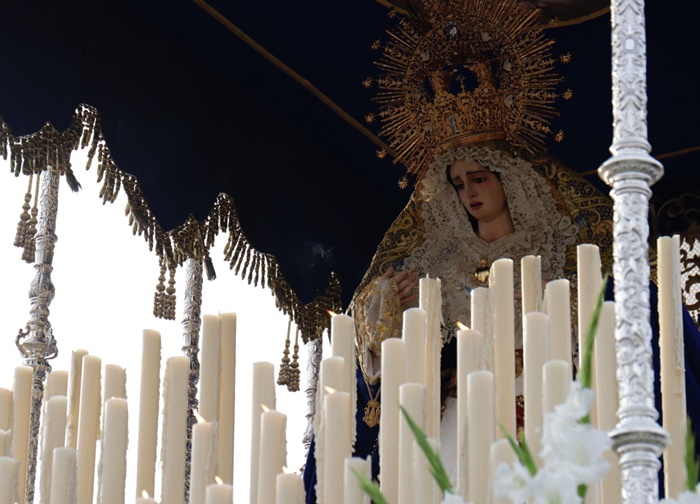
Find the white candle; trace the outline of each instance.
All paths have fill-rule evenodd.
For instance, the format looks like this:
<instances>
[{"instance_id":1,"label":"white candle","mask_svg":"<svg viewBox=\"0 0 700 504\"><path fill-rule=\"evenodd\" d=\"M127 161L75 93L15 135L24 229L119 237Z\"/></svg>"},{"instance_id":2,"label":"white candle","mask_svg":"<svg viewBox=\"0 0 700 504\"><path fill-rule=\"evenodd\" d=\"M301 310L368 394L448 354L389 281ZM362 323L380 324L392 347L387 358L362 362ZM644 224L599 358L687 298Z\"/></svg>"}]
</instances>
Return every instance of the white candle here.
<instances>
[{"instance_id":1,"label":"white candle","mask_svg":"<svg viewBox=\"0 0 700 504\"><path fill-rule=\"evenodd\" d=\"M414 504L415 489L413 478L413 442L415 438L403 414L401 414L399 425L399 493L398 504ZM406 383L400 386L399 401L412 418L418 427L424 430L426 421L426 390L424 385L416 383Z\"/></svg>"},{"instance_id":2,"label":"white candle","mask_svg":"<svg viewBox=\"0 0 700 504\"><path fill-rule=\"evenodd\" d=\"M295 473L279 473L276 478L276 504L303 504L306 496L301 476Z\"/></svg>"},{"instance_id":3,"label":"white candle","mask_svg":"<svg viewBox=\"0 0 700 504\"><path fill-rule=\"evenodd\" d=\"M6 457L0 457L0 504L15 504L20 501L19 482L19 478L20 462L14 458Z\"/></svg>"},{"instance_id":4,"label":"white candle","mask_svg":"<svg viewBox=\"0 0 700 504\"><path fill-rule=\"evenodd\" d=\"M41 491L44 501L48 501L48 497L50 493L53 463L53 454L55 448L63 447L65 442L65 435L67 412L67 396L53 396L46 403L45 414L42 420L41 455L40 461Z\"/></svg>"},{"instance_id":5,"label":"white candle","mask_svg":"<svg viewBox=\"0 0 700 504\"><path fill-rule=\"evenodd\" d=\"M344 492L344 460L352 455L352 445L350 427L350 419L353 414L350 404L350 395L344 391L326 394L323 405L323 423L324 447L322 460L323 466L323 472L325 480L322 487L322 502L342 503Z\"/></svg>"},{"instance_id":6,"label":"white candle","mask_svg":"<svg viewBox=\"0 0 700 504\"><path fill-rule=\"evenodd\" d=\"M425 504L437 504L443 500L440 497L440 490L430 470L430 464L425 454L416 441L414 439L413 444L413 473L415 494L414 499L414 503ZM434 438L427 438L427 441L433 450L439 453L439 442Z\"/></svg>"},{"instance_id":7,"label":"white candle","mask_svg":"<svg viewBox=\"0 0 700 504\"><path fill-rule=\"evenodd\" d=\"M478 332L481 336L482 345L482 349L479 356L479 369L483 369L493 371L493 321L492 317L493 305L493 298L491 289L487 287L479 287L472 290L471 295L471 329Z\"/></svg>"},{"instance_id":8,"label":"white candle","mask_svg":"<svg viewBox=\"0 0 700 504\"><path fill-rule=\"evenodd\" d=\"M75 504L77 497L77 469L76 452L75 448L62 447L54 449L50 497L50 504Z\"/></svg>"},{"instance_id":9,"label":"white candle","mask_svg":"<svg viewBox=\"0 0 700 504\"><path fill-rule=\"evenodd\" d=\"M205 500L206 487L214 483L214 478L217 474L218 454L218 427L217 422L208 422L202 418L193 426L192 441L192 458L190 478L190 504L203 504Z\"/></svg>"},{"instance_id":10,"label":"white candle","mask_svg":"<svg viewBox=\"0 0 700 504\"><path fill-rule=\"evenodd\" d=\"M337 390L342 391L349 392L351 404L356 404L357 400L356 357L354 322L353 318L344 314L334 315L331 319L331 350L332 356L344 358L344 373L343 386ZM354 446L356 434L355 417L352 415L351 422L352 441Z\"/></svg>"},{"instance_id":11,"label":"white candle","mask_svg":"<svg viewBox=\"0 0 700 504\"><path fill-rule=\"evenodd\" d=\"M495 439L494 375L488 371L475 371L468 376L468 430L467 434L468 458L470 462L468 468L468 501L479 503L489 502L491 484L489 477L490 468L488 462L490 455L491 445Z\"/></svg>"},{"instance_id":12,"label":"white candle","mask_svg":"<svg viewBox=\"0 0 700 504\"><path fill-rule=\"evenodd\" d=\"M608 432L614 429L617 423L618 395L615 331L616 320L614 302L608 301L603 304L594 348L596 359L596 378L598 386L598 428L603 431ZM601 483L601 504L614 504L618 502L621 494L621 478L618 457L611 449L603 453L612 468L605 475ZM683 450L680 450L679 457L683 458Z\"/></svg>"},{"instance_id":13,"label":"white candle","mask_svg":"<svg viewBox=\"0 0 700 504\"><path fill-rule=\"evenodd\" d=\"M10 456L11 450L12 432L5 430L0 430L0 456Z\"/></svg>"},{"instance_id":14,"label":"white candle","mask_svg":"<svg viewBox=\"0 0 700 504\"><path fill-rule=\"evenodd\" d=\"M13 387L12 445L12 457L19 462L19 472L18 480L19 488L25 488L26 482L29 430L29 425L33 368L26 366L15 367ZM20 504L24 502L24 492L20 492Z\"/></svg>"},{"instance_id":15,"label":"white candle","mask_svg":"<svg viewBox=\"0 0 700 504\"><path fill-rule=\"evenodd\" d=\"M4 388L0 388L0 430L9 431L12 426L12 416L13 406L12 391Z\"/></svg>"},{"instance_id":16,"label":"white candle","mask_svg":"<svg viewBox=\"0 0 700 504\"><path fill-rule=\"evenodd\" d=\"M47 375L46 382L44 389L44 400L47 401L52 397L57 396L67 396L67 391L68 375L67 371L60 370L56 370L51 372Z\"/></svg>"},{"instance_id":17,"label":"white candle","mask_svg":"<svg viewBox=\"0 0 700 504\"><path fill-rule=\"evenodd\" d=\"M161 502L171 504L184 503L185 448L185 443L187 428L188 404L189 358L185 356L176 356L167 359L164 381L164 407L162 451L161 457L162 463L162 479Z\"/></svg>"},{"instance_id":18,"label":"white candle","mask_svg":"<svg viewBox=\"0 0 700 504\"><path fill-rule=\"evenodd\" d=\"M286 415L278 411L270 410L262 413L260 420L260 457L258 469L259 474L258 485L258 504L275 504L276 494L276 481L277 475L283 472L283 468L286 467Z\"/></svg>"},{"instance_id":19,"label":"white candle","mask_svg":"<svg viewBox=\"0 0 700 504\"><path fill-rule=\"evenodd\" d=\"M98 436L101 407L100 399L101 391L101 359L92 355L84 355L82 365L82 374L80 390L80 404L77 443L77 464L78 504L90 504L93 500L96 444Z\"/></svg>"},{"instance_id":20,"label":"white candle","mask_svg":"<svg viewBox=\"0 0 700 504\"><path fill-rule=\"evenodd\" d=\"M549 359L549 319L547 315L537 312L532 312L524 315L524 395L525 401L524 410L526 439L537 465L541 465L540 451L542 447L541 440L543 421L543 366Z\"/></svg>"},{"instance_id":21,"label":"white candle","mask_svg":"<svg viewBox=\"0 0 700 504\"><path fill-rule=\"evenodd\" d=\"M507 432L514 433L516 429L515 406L514 305L513 263L511 259L499 259L492 264L489 276L489 281L493 294L494 367L495 373L496 399L496 411L497 423L502 426ZM503 436L499 429L498 436Z\"/></svg>"},{"instance_id":22,"label":"white candle","mask_svg":"<svg viewBox=\"0 0 700 504\"><path fill-rule=\"evenodd\" d=\"M563 360L568 362L572 362L572 344L571 321L570 296L570 285L569 280L563 279L559 279L548 282L545 291L545 302L546 312L550 318L551 350L550 354L552 359Z\"/></svg>"},{"instance_id":23,"label":"white candle","mask_svg":"<svg viewBox=\"0 0 700 504\"><path fill-rule=\"evenodd\" d=\"M468 461L466 444L468 397L467 377L472 372L478 370L477 360L481 349L479 343L480 334L470 329L462 329L457 331L457 388L458 392L457 407L457 487L459 494L466 497L467 481L468 477L467 472Z\"/></svg>"},{"instance_id":24,"label":"white candle","mask_svg":"<svg viewBox=\"0 0 700 504\"><path fill-rule=\"evenodd\" d=\"M236 313L221 313L219 316L221 320L221 359L222 365L220 383L219 439L219 475L225 484L233 484L234 463L235 401L235 390L236 382L235 378L236 364Z\"/></svg>"},{"instance_id":25,"label":"white candle","mask_svg":"<svg viewBox=\"0 0 700 504\"><path fill-rule=\"evenodd\" d=\"M150 494L147 491L143 490L141 496L136 498L135 503L136 504L157 504L154 498L149 497Z\"/></svg>"},{"instance_id":26,"label":"white candle","mask_svg":"<svg viewBox=\"0 0 700 504\"><path fill-rule=\"evenodd\" d=\"M667 496L675 497L685 488L686 470L684 462L684 440L686 428L685 368L682 311L682 289L680 270L680 238L676 235L672 237L661 237L657 239L658 265L659 307L661 387L663 415L663 427L670 435L673 442L664 452L664 479Z\"/></svg>"},{"instance_id":27,"label":"white candle","mask_svg":"<svg viewBox=\"0 0 700 504\"><path fill-rule=\"evenodd\" d=\"M441 326L442 322L442 307L441 282L439 278L433 279L428 277L419 279L419 306L426 311L426 336L424 354L425 364L424 368L425 376L424 381L426 388L426 426L425 430L427 435L438 439L440 434L440 419L441 403L440 399L441 375L441 360L442 338Z\"/></svg>"},{"instance_id":28,"label":"white candle","mask_svg":"<svg viewBox=\"0 0 700 504\"><path fill-rule=\"evenodd\" d=\"M365 494L355 473L364 475L371 480L371 456L368 456L366 460L359 457L349 457L345 459L344 476L344 495L343 504L364 504L365 500ZM286 504L297 504L295 502L283 503ZM283 504L278 500L277 504Z\"/></svg>"},{"instance_id":29,"label":"white candle","mask_svg":"<svg viewBox=\"0 0 700 504\"><path fill-rule=\"evenodd\" d=\"M82 378L82 361L84 356L88 355L88 351L83 349L73 350L71 357L71 364L68 385L68 411L66 441L66 446L73 448L77 448L78 426L80 403L80 389Z\"/></svg>"},{"instance_id":30,"label":"white candle","mask_svg":"<svg viewBox=\"0 0 700 504\"><path fill-rule=\"evenodd\" d=\"M399 459L399 438L398 429L400 414L398 406L399 402L399 388L405 381L405 370L406 346L403 340L395 338L390 338L382 342L381 366L383 371L381 388L382 402L380 419L379 440L380 486L382 492L390 504L394 504L398 502L399 475L398 471Z\"/></svg>"},{"instance_id":31,"label":"white candle","mask_svg":"<svg viewBox=\"0 0 700 504\"><path fill-rule=\"evenodd\" d=\"M105 367L103 404L105 404L108 399L113 398L126 398L126 373L125 369L117 365L111 364L106 364Z\"/></svg>"},{"instance_id":32,"label":"white candle","mask_svg":"<svg viewBox=\"0 0 700 504\"><path fill-rule=\"evenodd\" d=\"M262 404L271 409L275 409L276 403L274 373L274 364L267 362L257 362L253 364L253 381L251 431L251 452L250 475L250 504L258 504L258 475L259 469L261 440L260 435L260 418L263 411Z\"/></svg>"},{"instance_id":33,"label":"white candle","mask_svg":"<svg viewBox=\"0 0 700 504\"><path fill-rule=\"evenodd\" d=\"M521 258L521 271L522 315L524 316L528 313L541 311L542 299L542 285L541 262L541 256L529 255Z\"/></svg>"},{"instance_id":34,"label":"white candle","mask_svg":"<svg viewBox=\"0 0 700 504\"><path fill-rule=\"evenodd\" d=\"M220 384L221 360L221 323L219 317L214 315L203 315L202 320L201 363L200 370L199 405L199 414L209 421L218 422L219 416Z\"/></svg>"},{"instance_id":35,"label":"white candle","mask_svg":"<svg viewBox=\"0 0 700 504\"><path fill-rule=\"evenodd\" d=\"M206 498L204 502L207 504L232 504L233 500L233 486L229 484L220 483L222 484L211 484L206 487Z\"/></svg>"},{"instance_id":36,"label":"white candle","mask_svg":"<svg viewBox=\"0 0 700 504\"><path fill-rule=\"evenodd\" d=\"M426 312L420 308L409 308L403 312L403 330L402 338L406 344L405 367L406 377L404 381L414 383L424 383L425 377L425 352L426 330Z\"/></svg>"},{"instance_id":37,"label":"white candle","mask_svg":"<svg viewBox=\"0 0 700 504\"><path fill-rule=\"evenodd\" d=\"M495 480L494 476L496 471L501 464L512 466L517 459L515 454L507 439L500 439L491 444L490 457L491 482ZM493 496L493 504L511 504L512 502L509 498Z\"/></svg>"},{"instance_id":38,"label":"white candle","mask_svg":"<svg viewBox=\"0 0 700 504\"><path fill-rule=\"evenodd\" d=\"M106 401L104 413L105 419L105 426L103 435L99 482L100 482L99 500L100 504L115 504L124 503L125 495L126 463L126 454L128 439L128 408L126 399L113 397Z\"/></svg>"},{"instance_id":39,"label":"white candle","mask_svg":"<svg viewBox=\"0 0 700 504\"><path fill-rule=\"evenodd\" d=\"M139 421L137 457L136 492L140 496L144 490L149 495L154 495L156 457L158 433L158 421L160 398L159 391L160 387L161 335L157 331L145 329L142 334L142 351L139 408Z\"/></svg>"},{"instance_id":40,"label":"white candle","mask_svg":"<svg viewBox=\"0 0 700 504\"><path fill-rule=\"evenodd\" d=\"M564 402L568 395L572 378L571 364L567 361L561 360L550 360L544 364L543 371L543 413L547 413L554 412L556 406Z\"/></svg>"}]
</instances>

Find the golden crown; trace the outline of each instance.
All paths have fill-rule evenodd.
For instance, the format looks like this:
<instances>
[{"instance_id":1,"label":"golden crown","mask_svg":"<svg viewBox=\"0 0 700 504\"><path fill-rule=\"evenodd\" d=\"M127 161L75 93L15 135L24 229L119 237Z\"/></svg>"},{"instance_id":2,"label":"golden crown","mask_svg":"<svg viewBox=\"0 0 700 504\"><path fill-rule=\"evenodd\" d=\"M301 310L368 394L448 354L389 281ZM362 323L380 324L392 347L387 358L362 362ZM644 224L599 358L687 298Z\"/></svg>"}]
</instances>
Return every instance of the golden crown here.
<instances>
[{"instance_id":1,"label":"golden crown","mask_svg":"<svg viewBox=\"0 0 700 504\"><path fill-rule=\"evenodd\" d=\"M396 27L388 32L386 43L375 42L374 49L383 48L383 55L376 63L382 74L375 80L380 91L374 99L379 103L382 125L380 135L385 136L397 154L395 161L406 165L409 172L421 175L434 154L451 148L488 140L502 140L533 153L543 148L546 136L551 133L549 121L558 114L553 105L561 79L554 71L555 60L551 54L552 40L545 37L536 10L521 0L421 0L416 3L417 11L400 17Z\"/></svg>"}]
</instances>

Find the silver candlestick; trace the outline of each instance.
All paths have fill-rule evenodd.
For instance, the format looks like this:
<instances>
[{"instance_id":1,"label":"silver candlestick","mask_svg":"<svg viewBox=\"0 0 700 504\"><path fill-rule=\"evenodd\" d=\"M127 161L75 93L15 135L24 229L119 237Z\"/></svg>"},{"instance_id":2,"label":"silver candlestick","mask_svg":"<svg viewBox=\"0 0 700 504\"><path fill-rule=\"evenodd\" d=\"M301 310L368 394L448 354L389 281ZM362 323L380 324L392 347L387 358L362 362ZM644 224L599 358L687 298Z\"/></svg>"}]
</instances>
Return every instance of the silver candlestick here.
<instances>
[{"instance_id":1,"label":"silver candlestick","mask_svg":"<svg viewBox=\"0 0 700 504\"><path fill-rule=\"evenodd\" d=\"M659 457L668 443L667 433L658 425L654 399L649 293L648 233L648 207L652 184L663 175L663 166L649 155L651 148L647 140L646 52L644 0L613 0L611 6L612 30L612 61L614 136L611 148L612 157L599 168L599 174L611 188L614 205L613 252L617 324L616 331L617 375L619 390L619 422L611 435L614 447L619 456L622 476L622 503L654 503L658 501L658 485Z\"/></svg>"},{"instance_id":2,"label":"silver candlestick","mask_svg":"<svg viewBox=\"0 0 700 504\"><path fill-rule=\"evenodd\" d=\"M45 379L51 368L49 361L57 356L58 351L49 320L49 306L55 295L55 290L51 278L54 248L57 238L55 231L58 206L58 193L60 174L56 169L50 167L42 173L39 201L40 212L37 224L35 263L36 274L31 284L29 295L31 304L30 317L25 330L20 330L15 342L24 359L24 365L33 367L33 373L30 410L30 421L25 492L25 503L33 504L37 464L38 441Z\"/></svg>"}]
</instances>

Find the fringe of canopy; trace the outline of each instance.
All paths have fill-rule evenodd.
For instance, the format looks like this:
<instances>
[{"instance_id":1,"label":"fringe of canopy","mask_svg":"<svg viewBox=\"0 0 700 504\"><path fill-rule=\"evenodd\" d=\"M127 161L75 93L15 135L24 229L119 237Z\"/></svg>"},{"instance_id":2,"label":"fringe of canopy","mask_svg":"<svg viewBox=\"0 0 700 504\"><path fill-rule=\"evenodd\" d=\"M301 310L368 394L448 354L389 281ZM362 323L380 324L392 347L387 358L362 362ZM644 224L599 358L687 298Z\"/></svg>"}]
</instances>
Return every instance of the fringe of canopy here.
<instances>
[{"instance_id":1,"label":"fringe of canopy","mask_svg":"<svg viewBox=\"0 0 700 504\"><path fill-rule=\"evenodd\" d=\"M275 256L258 251L251 246L241 228L233 199L224 192L218 196L208 216L201 222L190 216L181 226L169 231L163 230L145 198L138 179L134 176L120 169L113 160L102 132L100 117L96 108L82 104L76 110L68 128L61 133L49 122L35 133L23 136L14 136L8 126L0 117L0 157L10 160L10 169L15 176L26 175L29 180L15 238L15 245L23 249L22 258L29 263L34 262L34 255L39 181L42 173L50 167L66 177L67 182L74 192L81 188L73 172L70 157L73 150L88 148L86 171L95 165L103 203L113 203L121 190L126 196L128 202L125 211L134 234L142 236L159 258L160 272L154 298L154 315L161 318L175 319L175 270L190 258L203 261L209 280L216 278L209 251L219 233L228 233L228 238L225 249L225 259L233 271L250 284L265 286L271 290L278 308L295 323L304 343L318 338L331 322L327 311L342 311L340 284L335 274L331 276L326 292L316 297L312 302L304 304L285 279Z\"/></svg>"}]
</instances>

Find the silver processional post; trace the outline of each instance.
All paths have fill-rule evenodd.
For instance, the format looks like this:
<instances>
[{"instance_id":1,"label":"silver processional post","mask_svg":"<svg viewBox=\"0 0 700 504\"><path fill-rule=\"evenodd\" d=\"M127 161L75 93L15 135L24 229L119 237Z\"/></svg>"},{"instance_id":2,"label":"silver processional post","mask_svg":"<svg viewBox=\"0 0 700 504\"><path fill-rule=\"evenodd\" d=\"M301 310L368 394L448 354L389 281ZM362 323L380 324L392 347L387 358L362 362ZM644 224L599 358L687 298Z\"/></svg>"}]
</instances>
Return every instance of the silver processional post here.
<instances>
[{"instance_id":1,"label":"silver processional post","mask_svg":"<svg viewBox=\"0 0 700 504\"><path fill-rule=\"evenodd\" d=\"M658 485L659 457L668 443L668 435L657 422L658 414L655 408L650 319L648 241L648 210L651 187L663 174L663 166L649 154L651 147L647 140L646 45L643 0L613 0L611 4L612 39L612 76L614 129L611 156L599 169L600 176L610 186L614 204L614 261L613 270L615 283L617 376L619 391L619 422L611 434L614 447L619 456L622 478L622 502L638 504L658 502Z\"/></svg>"},{"instance_id":2,"label":"silver processional post","mask_svg":"<svg viewBox=\"0 0 700 504\"><path fill-rule=\"evenodd\" d=\"M31 304L30 317L25 330L20 330L15 342L24 360L24 365L33 367L33 373L30 408L30 419L26 474L25 499L26 504L33 504L37 466L37 455L45 377L52 370L48 361L57 356L58 352L49 319L49 306L55 295L55 290L51 278L54 248L57 237L55 233L58 204L58 194L60 175L59 171L49 166L41 175L39 202L40 213L37 223L35 265L36 274L31 284L29 294Z\"/></svg>"}]
</instances>

